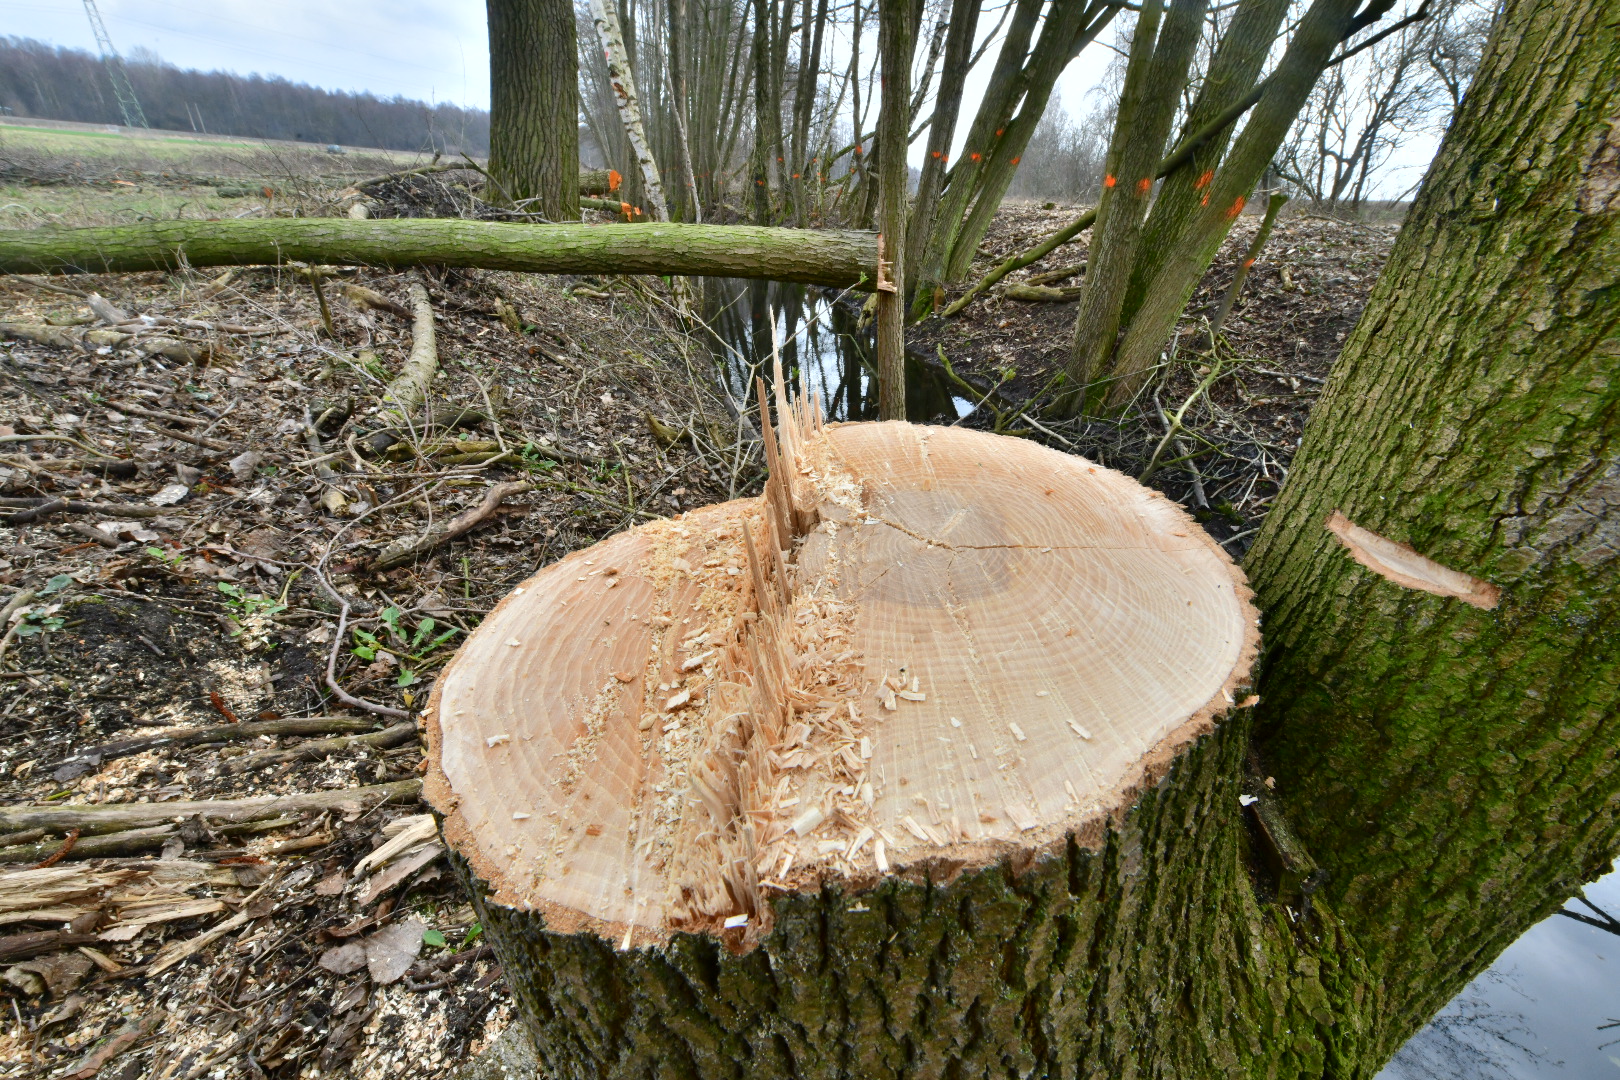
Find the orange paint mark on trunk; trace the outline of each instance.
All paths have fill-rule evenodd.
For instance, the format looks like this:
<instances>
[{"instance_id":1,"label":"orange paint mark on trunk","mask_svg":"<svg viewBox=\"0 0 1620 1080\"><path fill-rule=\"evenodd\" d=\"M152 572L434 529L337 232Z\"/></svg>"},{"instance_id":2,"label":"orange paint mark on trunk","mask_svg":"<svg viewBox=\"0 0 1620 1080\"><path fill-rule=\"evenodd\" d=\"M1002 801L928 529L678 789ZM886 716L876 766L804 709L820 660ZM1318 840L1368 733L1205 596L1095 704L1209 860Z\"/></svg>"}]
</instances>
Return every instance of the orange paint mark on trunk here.
<instances>
[{"instance_id":1,"label":"orange paint mark on trunk","mask_svg":"<svg viewBox=\"0 0 1620 1080\"><path fill-rule=\"evenodd\" d=\"M1153 182L1153 177L1144 177L1139 182L1137 186L1139 194L1147 194L1151 189Z\"/></svg>"},{"instance_id":2,"label":"orange paint mark on trunk","mask_svg":"<svg viewBox=\"0 0 1620 1080\"><path fill-rule=\"evenodd\" d=\"M1111 175L1106 175L1104 181L1105 188L1111 188L1115 187L1117 182L1115 177Z\"/></svg>"},{"instance_id":3,"label":"orange paint mark on trunk","mask_svg":"<svg viewBox=\"0 0 1620 1080\"><path fill-rule=\"evenodd\" d=\"M1213 177L1213 169L1204 172L1196 182L1194 186L1196 190L1202 189L1209 185Z\"/></svg>"},{"instance_id":4,"label":"orange paint mark on trunk","mask_svg":"<svg viewBox=\"0 0 1620 1080\"><path fill-rule=\"evenodd\" d=\"M1229 219L1234 218L1240 213L1246 204L1246 199L1240 195L1228 209L1225 216Z\"/></svg>"}]
</instances>

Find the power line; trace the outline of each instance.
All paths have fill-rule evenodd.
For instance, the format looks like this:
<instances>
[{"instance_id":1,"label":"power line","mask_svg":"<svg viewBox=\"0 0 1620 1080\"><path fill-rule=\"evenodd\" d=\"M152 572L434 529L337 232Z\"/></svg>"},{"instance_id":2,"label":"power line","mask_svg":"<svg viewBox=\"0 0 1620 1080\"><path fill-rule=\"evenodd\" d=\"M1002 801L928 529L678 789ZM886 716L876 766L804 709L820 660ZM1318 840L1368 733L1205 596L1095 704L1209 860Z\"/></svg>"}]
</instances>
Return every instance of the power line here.
<instances>
[{"instance_id":1,"label":"power line","mask_svg":"<svg viewBox=\"0 0 1620 1080\"><path fill-rule=\"evenodd\" d=\"M94 0L82 0L110 79L125 125L129 127L145 128L149 126L130 82L124 61L113 45Z\"/></svg>"}]
</instances>

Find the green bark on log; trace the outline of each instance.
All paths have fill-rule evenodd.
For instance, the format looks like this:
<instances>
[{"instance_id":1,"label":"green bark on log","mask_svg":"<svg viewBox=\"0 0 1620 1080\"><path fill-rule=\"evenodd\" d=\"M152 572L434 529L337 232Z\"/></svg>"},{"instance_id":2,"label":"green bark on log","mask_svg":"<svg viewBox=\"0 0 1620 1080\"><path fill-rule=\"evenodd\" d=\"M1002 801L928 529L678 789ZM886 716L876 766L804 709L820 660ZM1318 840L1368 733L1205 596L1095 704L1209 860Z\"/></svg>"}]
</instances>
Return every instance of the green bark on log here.
<instances>
[{"instance_id":1,"label":"green bark on log","mask_svg":"<svg viewBox=\"0 0 1620 1080\"><path fill-rule=\"evenodd\" d=\"M288 261L389 267L437 265L542 273L688 275L760 278L847 288L874 279L877 241L873 233L655 223L603 226L526 224L426 219L401 220L283 219L227 221L172 221L108 227L0 231L0 273L105 273L220 266L277 264Z\"/></svg>"},{"instance_id":2,"label":"green bark on log","mask_svg":"<svg viewBox=\"0 0 1620 1080\"><path fill-rule=\"evenodd\" d=\"M1607 0L1531 0L1509 6L1379 282L1314 414L1288 484L1247 561L1265 610L1269 657L1260 722L1262 755L1305 840L1330 874L1326 897L1349 922L1390 997L1369 1033L1374 1054L1388 1053L1526 928L1607 867L1620 841L1620 485L1620 81L1620 21ZM1322 524L1334 509L1371 531L1501 588L1494 611L1399 586L1355 561Z\"/></svg>"}]
</instances>

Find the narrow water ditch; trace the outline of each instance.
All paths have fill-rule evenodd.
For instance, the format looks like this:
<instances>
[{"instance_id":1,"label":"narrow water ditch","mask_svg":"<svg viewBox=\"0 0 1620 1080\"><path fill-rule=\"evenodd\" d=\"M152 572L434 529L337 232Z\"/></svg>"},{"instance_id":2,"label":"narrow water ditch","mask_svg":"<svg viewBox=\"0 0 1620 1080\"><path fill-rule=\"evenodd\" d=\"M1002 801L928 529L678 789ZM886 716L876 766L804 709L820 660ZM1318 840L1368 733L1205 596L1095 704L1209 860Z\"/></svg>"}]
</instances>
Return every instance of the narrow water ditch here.
<instances>
[{"instance_id":1,"label":"narrow water ditch","mask_svg":"<svg viewBox=\"0 0 1620 1080\"><path fill-rule=\"evenodd\" d=\"M875 420L879 416L872 329L859 326L859 299L844 299L830 291L796 284L739 279L706 278L703 282L700 315L712 332L708 341L721 378L735 402L752 402L755 375L770 376L773 341L780 344L785 374L795 382L802 377L809 391L821 400L824 415L831 420ZM951 423L971 413L973 406L942 372L913 356L907 356L906 391L908 420Z\"/></svg>"}]
</instances>

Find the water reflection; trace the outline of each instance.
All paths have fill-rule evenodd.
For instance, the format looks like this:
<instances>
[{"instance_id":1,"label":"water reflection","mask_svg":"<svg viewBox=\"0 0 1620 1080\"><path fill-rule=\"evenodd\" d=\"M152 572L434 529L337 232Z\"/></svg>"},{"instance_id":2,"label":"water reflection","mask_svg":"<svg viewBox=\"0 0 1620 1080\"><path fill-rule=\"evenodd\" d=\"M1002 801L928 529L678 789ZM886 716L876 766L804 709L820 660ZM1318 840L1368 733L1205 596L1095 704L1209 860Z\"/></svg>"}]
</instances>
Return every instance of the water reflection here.
<instances>
[{"instance_id":1,"label":"water reflection","mask_svg":"<svg viewBox=\"0 0 1620 1080\"><path fill-rule=\"evenodd\" d=\"M818 396L828 420L877 420L877 391L871 332L860 330L851 311L822 291L796 284L738 279L704 278L701 316L719 340L710 344L727 389L737 403L752 401L755 374L769 376L774 324L787 376L796 382L802 376L811 394ZM951 422L971 411L971 403L953 393L943 374L908 356L906 378L907 418L920 422Z\"/></svg>"},{"instance_id":2,"label":"water reflection","mask_svg":"<svg viewBox=\"0 0 1620 1080\"><path fill-rule=\"evenodd\" d=\"M1579 1080L1620 1079L1620 950L1620 936L1597 926L1555 915L1532 927L1402 1048L1380 1074L1378 1080L1431 1080L1436 1077L1475 1080L1525 1080L1553 1076ZM1606 913L1620 912L1620 873L1613 872L1586 888L1586 896ZM1566 908L1583 913L1587 910L1572 900Z\"/></svg>"}]
</instances>

